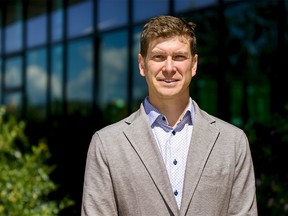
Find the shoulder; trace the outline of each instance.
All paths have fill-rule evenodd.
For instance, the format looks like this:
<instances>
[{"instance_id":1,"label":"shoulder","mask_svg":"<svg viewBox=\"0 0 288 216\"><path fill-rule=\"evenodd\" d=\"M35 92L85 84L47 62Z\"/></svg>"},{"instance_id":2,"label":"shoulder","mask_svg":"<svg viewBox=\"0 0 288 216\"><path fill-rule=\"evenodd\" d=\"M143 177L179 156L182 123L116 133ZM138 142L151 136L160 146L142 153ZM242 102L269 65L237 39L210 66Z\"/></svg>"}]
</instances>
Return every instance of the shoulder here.
<instances>
[{"instance_id":1,"label":"shoulder","mask_svg":"<svg viewBox=\"0 0 288 216\"><path fill-rule=\"evenodd\" d=\"M215 119L215 126L223 130L232 131L239 133L244 133L244 131L240 128L235 125L233 125L233 124L223 120L219 118L212 115L210 115L211 117Z\"/></svg>"},{"instance_id":2,"label":"shoulder","mask_svg":"<svg viewBox=\"0 0 288 216\"><path fill-rule=\"evenodd\" d=\"M196 103L195 110L195 126L194 124L195 133L198 136L208 140L208 138L215 139L215 146L214 150L217 149L224 154L225 152L230 154L232 152L238 152L238 156L242 152L249 152L249 142L246 134L243 129L240 128L213 115L209 114L205 111L199 108Z\"/></svg>"},{"instance_id":3,"label":"shoulder","mask_svg":"<svg viewBox=\"0 0 288 216\"><path fill-rule=\"evenodd\" d=\"M213 127L217 128L219 131L228 135L230 134L235 135L235 133L238 134L243 134L244 132L242 129L226 121L208 113L200 108L194 100L193 103L195 111L195 124L209 124Z\"/></svg>"},{"instance_id":4,"label":"shoulder","mask_svg":"<svg viewBox=\"0 0 288 216\"><path fill-rule=\"evenodd\" d=\"M117 122L107 125L99 130L95 132L95 134L104 135L110 135L122 133L125 128L130 127L131 124L142 115L141 108L140 108L125 118Z\"/></svg>"}]
</instances>

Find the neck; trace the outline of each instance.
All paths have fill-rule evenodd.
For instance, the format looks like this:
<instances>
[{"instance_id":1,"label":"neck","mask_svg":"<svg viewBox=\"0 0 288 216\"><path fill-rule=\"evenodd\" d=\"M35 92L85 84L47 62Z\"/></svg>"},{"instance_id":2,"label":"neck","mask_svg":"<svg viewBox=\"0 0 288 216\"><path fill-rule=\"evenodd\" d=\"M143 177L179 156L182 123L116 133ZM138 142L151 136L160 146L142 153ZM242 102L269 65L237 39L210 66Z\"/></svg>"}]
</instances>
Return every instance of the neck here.
<instances>
[{"instance_id":1,"label":"neck","mask_svg":"<svg viewBox=\"0 0 288 216\"><path fill-rule=\"evenodd\" d=\"M182 116L185 110L189 103L189 97L188 97L184 99L183 98L175 100L170 99L172 100L166 99L168 100L161 100L159 103L157 100L153 100L153 98L149 99L150 103L160 111L166 117L168 122L171 127L174 127Z\"/></svg>"}]
</instances>

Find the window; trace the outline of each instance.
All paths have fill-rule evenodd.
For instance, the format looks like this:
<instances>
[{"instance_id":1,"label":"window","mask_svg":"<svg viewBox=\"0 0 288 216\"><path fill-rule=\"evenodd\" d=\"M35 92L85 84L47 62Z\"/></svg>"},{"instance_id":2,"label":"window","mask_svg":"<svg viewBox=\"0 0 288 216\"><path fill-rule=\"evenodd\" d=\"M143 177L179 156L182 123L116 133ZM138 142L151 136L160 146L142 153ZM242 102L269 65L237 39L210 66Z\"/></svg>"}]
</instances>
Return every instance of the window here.
<instances>
[{"instance_id":1,"label":"window","mask_svg":"<svg viewBox=\"0 0 288 216\"><path fill-rule=\"evenodd\" d=\"M91 0L85 0L87 1L82 1L79 3L74 4L69 6L67 14L68 18L68 36L70 37L74 37L83 35L91 33L93 30L92 19L93 5Z\"/></svg>"},{"instance_id":2,"label":"window","mask_svg":"<svg viewBox=\"0 0 288 216\"><path fill-rule=\"evenodd\" d=\"M86 116L91 114L92 103L93 99L93 60L94 56L93 51L93 40L90 38L74 41L69 43L68 48L68 58L67 67L68 71L67 78L67 92L68 110L68 114L78 113Z\"/></svg>"},{"instance_id":3,"label":"window","mask_svg":"<svg viewBox=\"0 0 288 216\"><path fill-rule=\"evenodd\" d=\"M22 67L22 57L18 56L14 57L12 57L6 60L5 71L3 75L3 84L4 84L3 99L4 104L8 107L9 111L16 115L19 115L22 107L22 91L23 83L22 76L23 78Z\"/></svg>"},{"instance_id":4,"label":"window","mask_svg":"<svg viewBox=\"0 0 288 216\"><path fill-rule=\"evenodd\" d=\"M169 10L169 0L134 0L134 2L133 7L134 5L133 14L133 21L142 21L157 15L164 14L168 14Z\"/></svg>"},{"instance_id":5,"label":"window","mask_svg":"<svg viewBox=\"0 0 288 216\"><path fill-rule=\"evenodd\" d=\"M53 42L56 41L61 40L63 36L63 1L61 0L53 0L52 3L51 23L51 38Z\"/></svg>"},{"instance_id":6,"label":"window","mask_svg":"<svg viewBox=\"0 0 288 216\"><path fill-rule=\"evenodd\" d=\"M17 57L13 57L6 60L6 66L4 82L5 84L5 89L14 88L20 88L22 85L22 58L18 56Z\"/></svg>"},{"instance_id":7,"label":"window","mask_svg":"<svg viewBox=\"0 0 288 216\"><path fill-rule=\"evenodd\" d=\"M142 29L142 26L141 26L134 29L133 40L133 71L132 78L133 82L132 93L132 109L135 110L139 108L139 105L148 94L148 91L146 82L145 78L140 75L140 73L138 63L138 54L140 51L140 33Z\"/></svg>"},{"instance_id":8,"label":"window","mask_svg":"<svg viewBox=\"0 0 288 216\"><path fill-rule=\"evenodd\" d=\"M230 101L231 101L230 105L231 119L231 123L240 127L242 127L243 123L243 115L244 97L245 89L243 89L243 84L241 81L237 80L231 80L231 84L230 89L231 89L230 96Z\"/></svg>"},{"instance_id":9,"label":"window","mask_svg":"<svg viewBox=\"0 0 288 216\"><path fill-rule=\"evenodd\" d=\"M28 118L35 120L45 120L46 116L47 92L47 53L45 48L34 50L28 52L27 57L26 79L27 85L26 83L27 89L27 114Z\"/></svg>"},{"instance_id":10,"label":"window","mask_svg":"<svg viewBox=\"0 0 288 216\"><path fill-rule=\"evenodd\" d=\"M202 79L198 80L197 84L198 90L198 100L196 100L197 102L204 110L213 115L216 115L217 111L217 107L218 91L217 93L218 86L216 78L215 80L208 77L204 77L204 79ZM192 98L194 98L193 96L193 92L192 94Z\"/></svg>"},{"instance_id":11,"label":"window","mask_svg":"<svg viewBox=\"0 0 288 216\"><path fill-rule=\"evenodd\" d=\"M6 23L4 24L5 28L3 28L3 34L5 34L5 52L8 53L21 50L23 45L22 40L22 33L23 35L22 29L23 25L22 18L22 1L18 0L16 1L7 1L7 10L5 10L10 12L6 14Z\"/></svg>"},{"instance_id":12,"label":"window","mask_svg":"<svg viewBox=\"0 0 288 216\"><path fill-rule=\"evenodd\" d=\"M175 0L175 11L177 12L181 12L193 9L193 10L198 9L209 6L214 5L216 5L218 2L218 0Z\"/></svg>"},{"instance_id":13,"label":"window","mask_svg":"<svg viewBox=\"0 0 288 216\"><path fill-rule=\"evenodd\" d=\"M97 14L98 14L97 20L98 18L98 23L97 27L99 30L103 30L123 25L127 23L128 21L128 0L119 0L115 1L111 0L99 0L98 10Z\"/></svg>"},{"instance_id":14,"label":"window","mask_svg":"<svg viewBox=\"0 0 288 216\"><path fill-rule=\"evenodd\" d=\"M27 46L30 47L38 45L41 45L47 42L47 22L46 5L46 1L33 0L29 0L28 3L28 15L29 19L27 21Z\"/></svg>"},{"instance_id":15,"label":"window","mask_svg":"<svg viewBox=\"0 0 288 216\"><path fill-rule=\"evenodd\" d=\"M275 72L275 67L273 62L279 62L278 55L274 52L277 45L277 2L273 1L260 1L253 4L246 2L232 5L225 10L225 15L227 22L228 32L225 44L229 60L229 74L227 73L226 77L231 89L233 89L232 83L235 83L231 80L238 80L243 83L236 86L244 86L241 88L243 96L246 100L244 106L240 107L247 113L249 120L257 121L262 123L268 120L271 114L271 86L275 82L271 82L270 76ZM236 94L240 96L240 91ZM245 16L240 16L241 14L245 14ZM234 89L233 92L236 93Z\"/></svg>"},{"instance_id":16,"label":"window","mask_svg":"<svg viewBox=\"0 0 288 216\"><path fill-rule=\"evenodd\" d=\"M63 99L63 60L62 62L63 56L63 50L62 45L56 45L52 47L51 54L51 105L51 109L52 115L61 115L63 110L62 111Z\"/></svg>"},{"instance_id":17,"label":"window","mask_svg":"<svg viewBox=\"0 0 288 216\"><path fill-rule=\"evenodd\" d=\"M270 89L270 85L268 80L267 80L265 85L264 83L260 85L258 84L252 84L248 86L248 102L247 100L249 115L254 121L262 123L267 122L270 118Z\"/></svg>"},{"instance_id":18,"label":"window","mask_svg":"<svg viewBox=\"0 0 288 216\"><path fill-rule=\"evenodd\" d=\"M100 46L100 58L99 81L98 95L99 101L99 105L101 110L105 111L105 116L111 121L115 121L121 118L126 114L128 92L127 88L128 84L128 69L127 65L128 61L127 57L128 53L127 46L128 45L127 40L128 35L126 31L118 31L120 32L106 34L102 36Z\"/></svg>"},{"instance_id":19,"label":"window","mask_svg":"<svg viewBox=\"0 0 288 216\"><path fill-rule=\"evenodd\" d=\"M0 56L2 53L2 12L0 9Z\"/></svg>"}]
</instances>

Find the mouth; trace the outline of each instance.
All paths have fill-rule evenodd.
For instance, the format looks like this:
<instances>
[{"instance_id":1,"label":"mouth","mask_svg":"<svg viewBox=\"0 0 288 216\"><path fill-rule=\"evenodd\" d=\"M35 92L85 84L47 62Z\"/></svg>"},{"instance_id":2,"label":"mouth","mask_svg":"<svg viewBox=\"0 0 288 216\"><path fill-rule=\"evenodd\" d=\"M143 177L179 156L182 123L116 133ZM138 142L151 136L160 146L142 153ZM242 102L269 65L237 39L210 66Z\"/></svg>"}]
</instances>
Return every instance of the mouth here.
<instances>
[{"instance_id":1,"label":"mouth","mask_svg":"<svg viewBox=\"0 0 288 216\"><path fill-rule=\"evenodd\" d=\"M164 82L169 83L175 82L175 80L164 80Z\"/></svg>"},{"instance_id":2,"label":"mouth","mask_svg":"<svg viewBox=\"0 0 288 216\"><path fill-rule=\"evenodd\" d=\"M176 80L168 79L164 79L159 81L162 81L160 82L171 83L178 81Z\"/></svg>"}]
</instances>

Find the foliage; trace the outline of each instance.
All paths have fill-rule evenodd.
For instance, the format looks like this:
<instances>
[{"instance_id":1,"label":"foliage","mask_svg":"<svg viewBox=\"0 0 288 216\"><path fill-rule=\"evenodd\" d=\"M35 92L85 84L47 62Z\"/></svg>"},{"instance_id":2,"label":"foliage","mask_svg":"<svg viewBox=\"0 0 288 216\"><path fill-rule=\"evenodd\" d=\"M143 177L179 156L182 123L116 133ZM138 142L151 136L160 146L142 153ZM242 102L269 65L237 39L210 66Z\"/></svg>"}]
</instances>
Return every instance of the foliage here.
<instances>
[{"instance_id":1,"label":"foliage","mask_svg":"<svg viewBox=\"0 0 288 216\"><path fill-rule=\"evenodd\" d=\"M28 138L25 134L25 123L22 121L18 121L12 116L7 115L4 107L0 107L0 180L1 184L0 197L0 215L15 216L19 215L24 216L32 216L37 215L45 216L56 215L63 209L73 204L73 201L66 197L60 201L50 200L49 197L50 193L57 190L57 185L50 179L49 175L55 167L45 164L50 156L49 150L46 144L42 140L36 145L30 145Z\"/></svg>"},{"instance_id":2,"label":"foliage","mask_svg":"<svg viewBox=\"0 0 288 216\"><path fill-rule=\"evenodd\" d=\"M255 123L249 127L247 127L248 135L251 145L251 150L254 162L256 178L258 207L259 211L259 215L268 216L273 216L271 215L279 216L288 214L288 173L285 167L288 162L287 152L288 148L288 103L282 113L274 114L269 122L265 125Z\"/></svg>"}]
</instances>

